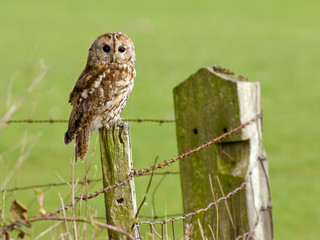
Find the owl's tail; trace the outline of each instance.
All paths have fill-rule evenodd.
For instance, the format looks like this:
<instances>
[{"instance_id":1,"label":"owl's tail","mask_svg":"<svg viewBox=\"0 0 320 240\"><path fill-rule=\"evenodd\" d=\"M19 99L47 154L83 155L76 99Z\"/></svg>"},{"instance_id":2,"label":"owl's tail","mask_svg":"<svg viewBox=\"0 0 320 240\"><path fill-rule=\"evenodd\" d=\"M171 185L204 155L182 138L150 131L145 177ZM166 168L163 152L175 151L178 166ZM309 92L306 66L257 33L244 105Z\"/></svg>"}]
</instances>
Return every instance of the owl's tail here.
<instances>
[{"instance_id":1,"label":"owl's tail","mask_svg":"<svg viewBox=\"0 0 320 240\"><path fill-rule=\"evenodd\" d=\"M76 155L75 157L77 161L78 156L82 162L85 158L88 152L89 144L89 134L90 136L89 130L88 128L84 128L83 131L75 136L75 150Z\"/></svg>"},{"instance_id":2,"label":"owl's tail","mask_svg":"<svg viewBox=\"0 0 320 240\"><path fill-rule=\"evenodd\" d=\"M89 129L87 128L83 128L82 131L78 133L72 132L69 130L65 133L64 138L64 142L66 145L70 143L74 138L75 140L75 152L76 156L75 157L77 162L77 158L79 158L83 161L87 154L89 146L89 134L90 136Z\"/></svg>"},{"instance_id":3,"label":"owl's tail","mask_svg":"<svg viewBox=\"0 0 320 240\"><path fill-rule=\"evenodd\" d=\"M74 133L71 133L69 129L68 130L65 134L64 137L64 143L67 145L72 141L74 137Z\"/></svg>"}]
</instances>

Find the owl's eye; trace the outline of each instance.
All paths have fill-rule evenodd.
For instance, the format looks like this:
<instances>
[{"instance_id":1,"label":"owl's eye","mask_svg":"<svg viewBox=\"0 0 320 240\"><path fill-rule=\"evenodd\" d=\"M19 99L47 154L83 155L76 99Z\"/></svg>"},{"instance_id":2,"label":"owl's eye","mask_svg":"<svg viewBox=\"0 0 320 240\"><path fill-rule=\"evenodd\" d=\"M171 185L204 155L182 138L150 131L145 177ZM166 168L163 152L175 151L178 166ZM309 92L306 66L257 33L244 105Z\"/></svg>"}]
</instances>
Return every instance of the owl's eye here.
<instances>
[{"instance_id":1,"label":"owl's eye","mask_svg":"<svg viewBox=\"0 0 320 240\"><path fill-rule=\"evenodd\" d=\"M124 51L125 53L126 48L124 47L119 47L118 50L123 53Z\"/></svg>"},{"instance_id":2,"label":"owl's eye","mask_svg":"<svg viewBox=\"0 0 320 240\"><path fill-rule=\"evenodd\" d=\"M102 49L103 49L103 51L107 53L110 52L111 48L110 50L110 46L106 45L104 45Z\"/></svg>"}]
</instances>

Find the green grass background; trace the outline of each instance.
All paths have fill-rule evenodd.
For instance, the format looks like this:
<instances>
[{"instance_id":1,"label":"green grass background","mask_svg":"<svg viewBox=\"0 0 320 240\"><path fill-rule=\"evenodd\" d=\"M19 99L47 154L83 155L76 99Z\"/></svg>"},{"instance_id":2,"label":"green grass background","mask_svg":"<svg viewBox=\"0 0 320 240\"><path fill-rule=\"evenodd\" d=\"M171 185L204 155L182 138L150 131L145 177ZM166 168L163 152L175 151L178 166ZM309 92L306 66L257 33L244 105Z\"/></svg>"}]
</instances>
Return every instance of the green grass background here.
<instances>
[{"instance_id":1,"label":"green grass background","mask_svg":"<svg viewBox=\"0 0 320 240\"><path fill-rule=\"evenodd\" d=\"M27 96L22 106L14 115L12 119L68 119L71 108L67 102L70 90L86 63L87 51L95 38L102 33L120 31L129 35L135 43L137 59L136 64L137 75L133 92L122 115L126 118L174 119L172 89L202 66L218 64L261 83L264 120L263 142L270 160L270 177L273 207L275 239L320 239L320 209L318 201L320 194L320 167L319 124L320 82L319 75L320 53L320 1L283 0L255 1L251 0L235 1L200 0L196 1L131 1L74 1L20 1L3 0L0 4L0 116L4 115L7 110L8 89L12 86L12 101L17 100L39 72L39 59L43 59L48 67L47 75L31 94ZM53 182L61 182L57 174L66 180L71 178L70 160L72 156L72 146L65 147L62 140L67 124L40 124L36 125L14 124L7 126L0 134L0 169L0 180L4 178L5 163L9 173L20 155L21 147L6 152L14 146L20 146L25 136L29 139L26 148L35 143L30 156L14 174L7 187ZM177 153L174 124L161 125L149 123L139 124L131 122L134 164L135 169L151 166L156 156L161 160L168 159ZM179 177L171 176L165 179L160 188L155 194L157 214L182 213ZM65 197L70 190L66 187L46 190L44 204L47 212L59 207L58 191ZM9 199L16 198L28 206L35 194L30 190L7 195L6 208L10 205ZM142 199L146 186L146 178L136 178L138 202ZM90 201L90 206L103 216L103 197ZM97 166L97 174L90 172L91 177L100 177L100 161L96 152L93 163ZM151 195L143 209L143 214L151 215ZM84 163L77 163L77 176L83 176ZM36 202L30 206L30 215L38 215ZM38 223L34 225L34 235L46 224ZM95 184L91 190L98 190L102 184ZM97 135L92 136L91 150ZM160 178L156 177L153 189ZM170 170L177 170L177 163ZM10 85L10 78L15 81ZM37 134L42 135L35 140Z\"/></svg>"}]
</instances>

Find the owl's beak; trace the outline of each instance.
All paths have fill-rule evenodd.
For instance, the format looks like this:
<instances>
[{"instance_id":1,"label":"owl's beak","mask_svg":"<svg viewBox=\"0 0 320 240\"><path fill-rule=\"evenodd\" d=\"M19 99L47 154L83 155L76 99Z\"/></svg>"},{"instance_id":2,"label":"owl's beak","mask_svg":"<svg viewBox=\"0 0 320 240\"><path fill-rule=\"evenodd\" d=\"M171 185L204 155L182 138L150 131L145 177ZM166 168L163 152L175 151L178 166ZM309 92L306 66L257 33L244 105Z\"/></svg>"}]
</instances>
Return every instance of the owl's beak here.
<instances>
[{"instance_id":1,"label":"owl's beak","mask_svg":"<svg viewBox=\"0 0 320 240\"><path fill-rule=\"evenodd\" d=\"M112 62L115 62L116 58L116 56L114 54L112 57Z\"/></svg>"}]
</instances>

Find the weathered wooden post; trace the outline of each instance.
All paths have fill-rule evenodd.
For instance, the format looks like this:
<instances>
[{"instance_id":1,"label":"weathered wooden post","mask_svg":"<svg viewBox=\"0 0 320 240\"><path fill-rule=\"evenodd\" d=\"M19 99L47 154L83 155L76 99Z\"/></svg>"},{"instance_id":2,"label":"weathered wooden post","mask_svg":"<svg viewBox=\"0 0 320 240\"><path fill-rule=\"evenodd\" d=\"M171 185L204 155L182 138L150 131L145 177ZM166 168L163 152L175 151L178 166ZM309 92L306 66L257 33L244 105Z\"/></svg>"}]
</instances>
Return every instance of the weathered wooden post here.
<instances>
[{"instance_id":1,"label":"weathered wooden post","mask_svg":"<svg viewBox=\"0 0 320 240\"><path fill-rule=\"evenodd\" d=\"M195 215L192 220L192 239L202 239L199 224L208 239L234 239L241 235L252 237L249 239L268 240L273 239L271 207L271 201L268 182L267 168L268 164L262 145L261 126L261 118L248 126L224 139L220 142L209 147L180 161L181 182L183 197L184 212L188 213L206 207L209 203L214 201L212 191L222 197L238 187L246 181L245 190L218 205L219 209L214 207L207 212ZM261 113L260 86L258 82L249 82L243 77L237 77L230 71L217 66L209 66L201 69L175 88L174 93L176 124L176 130L179 153L185 152L229 131L234 128L254 118ZM209 183L212 178L212 189Z\"/></svg>"},{"instance_id":2,"label":"weathered wooden post","mask_svg":"<svg viewBox=\"0 0 320 240\"><path fill-rule=\"evenodd\" d=\"M122 123L114 126L109 129L102 128L99 132L100 138L101 163L102 165L103 183L104 187L110 186L119 183L128 177L132 168L132 156L130 134L129 124L123 121ZM122 185L105 193L105 204L107 223L113 225L121 227L125 231L130 233L136 211L136 199L134 181L132 178L128 183ZM108 229L109 239L125 239L124 236L117 232L109 230Z\"/></svg>"}]
</instances>

